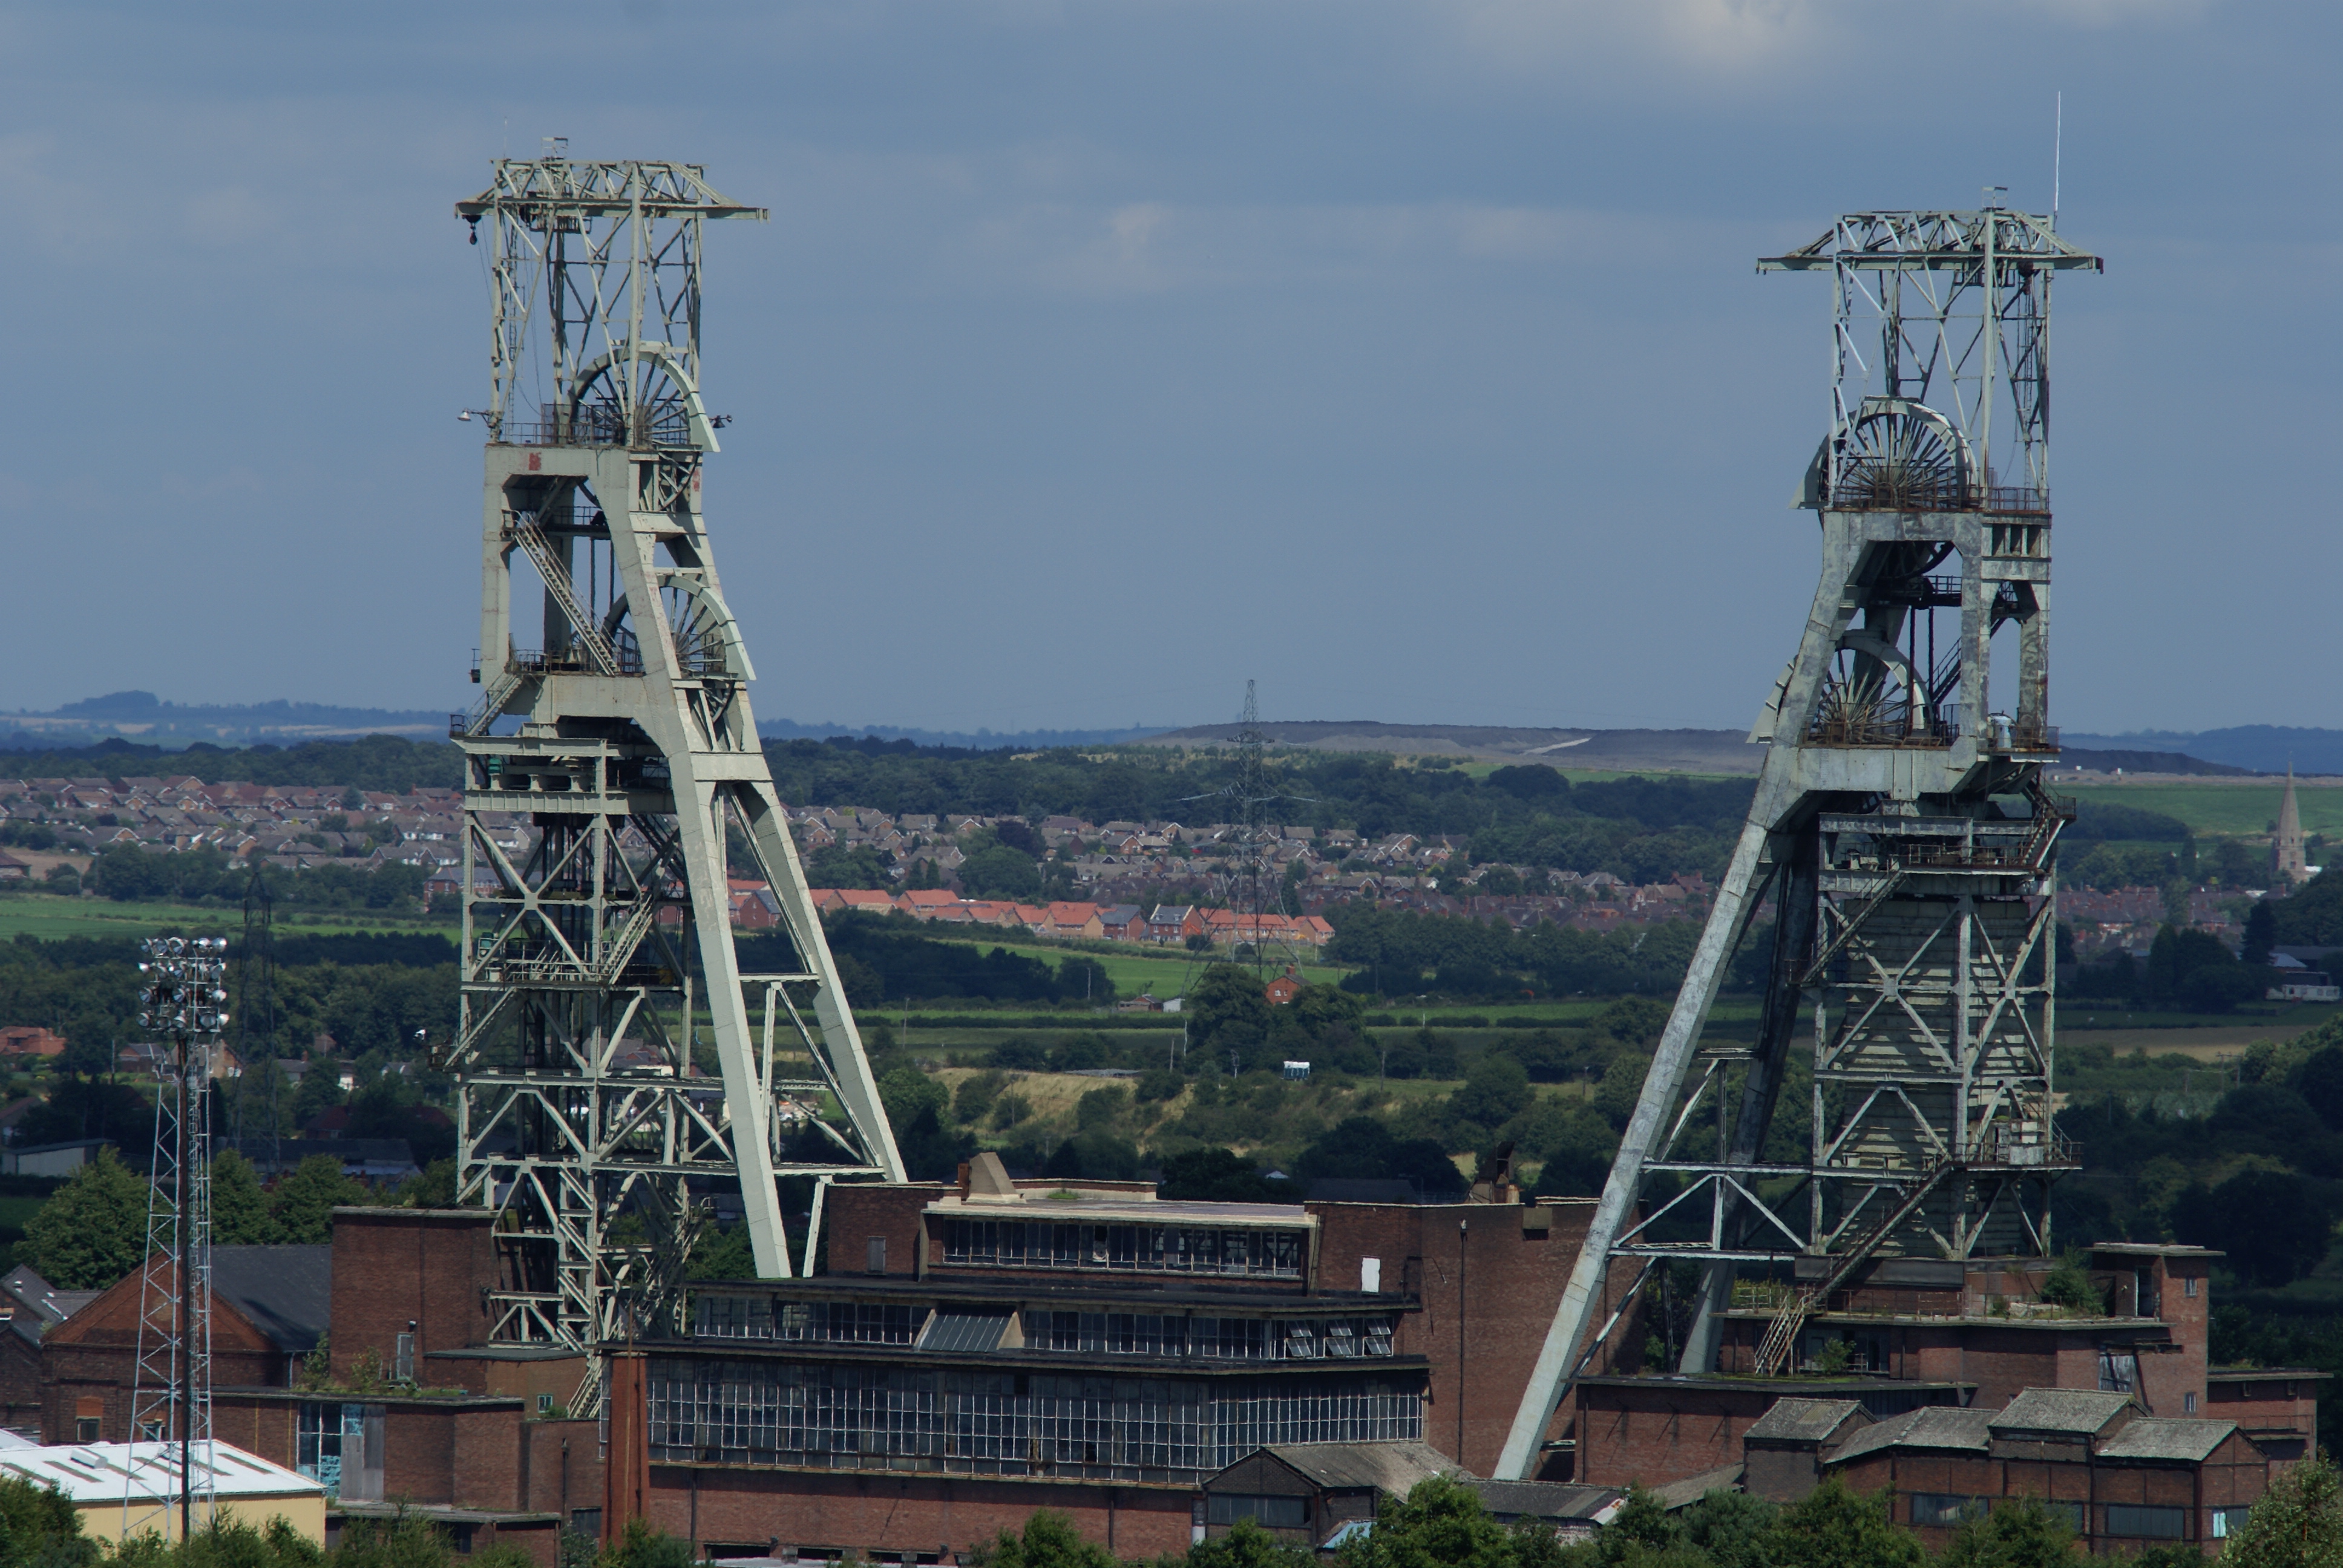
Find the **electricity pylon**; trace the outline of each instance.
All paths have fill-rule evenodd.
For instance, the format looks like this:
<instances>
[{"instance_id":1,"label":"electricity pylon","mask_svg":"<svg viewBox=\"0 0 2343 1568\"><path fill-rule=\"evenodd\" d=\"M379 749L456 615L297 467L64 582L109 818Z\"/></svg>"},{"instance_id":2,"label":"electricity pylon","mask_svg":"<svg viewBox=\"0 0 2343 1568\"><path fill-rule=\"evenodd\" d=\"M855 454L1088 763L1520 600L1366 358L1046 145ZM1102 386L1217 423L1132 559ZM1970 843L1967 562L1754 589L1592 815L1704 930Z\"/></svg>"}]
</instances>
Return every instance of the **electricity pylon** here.
<instances>
[{"instance_id":1,"label":"electricity pylon","mask_svg":"<svg viewBox=\"0 0 2343 1568\"><path fill-rule=\"evenodd\" d=\"M494 1338L558 1342L594 1352L648 1302L670 1303L697 1226L691 1182L738 1181L759 1275L791 1274L777 1178L817 1179L808 1267L826 1182L840 1176L900 1181L904 1172L757 736L747 689L755 671L720 586L703 508L703 475L719 441L700 390L702 245L708 221L767 216L714 192L697 165L573 161L554 143L541 160L498 160L490 187L455 209L488 245L494 298L483 516L479 704L450 725L467 761L460 1032L445 1058L458 1071L460 1201L498 1209L511 1287L494 1294ZM771 972L742 973L730 934L732 875L771 893L794 959ZM798 1127L827 1139L826 1159L792 1155ZM572 1408L599 1408L598 1356ZM698 1077L703 1028L719 1078Z\"/></svg>"},{"instance_id":2,"label":"electricity pylon","mask_svg":"<svg viewBox=\"0 0 2343 1568\"><path fill-rule=\"evenodd\" d=\"M1232 949L1240 942L1250 943L1256 972L1267 973L1274 948L1276 958L1291 967L1303 962L1299 951L1286 936L1271 933L1266 917L1272 912L1270 887L1277 887L1278 912L1282 913L1282 869L1270 857L1280 837L1268 819L1266 808L1280 801L1304 802L1309 799L1277 792L1266 757L1267 739L1260 725L1256 682L1249 678L1235 741L1237 778L1221 789L1184 800L1214 800L1231 809L1238 836L1222 888L1237 923L1232 932Z\"/></svg>"},{"instance_id":3,"label":"electricity pylon","mask_svg":"<svg viewBox=\"0 0 2343 1568\"><path fill-rule=\"evenodd\" d=\"M1973 212L1860 212L1762 270L1826 272L1834 280L1832 416L1795 503L1818 514L1824 561L1803 637L1748 737L1768 749L1749 814L1498 1464L1501 1477L1533 1475L1549 1422L1568 1383L1634 1301L1632 1289L1598 1327L1594 1306L1614 1261L1634 1260L1637 1285L1673 1259L1702 1261L1706 1284L1681 1369L1709 1369L1738 1266L1790 1267L1793 1285L1754 1353L1760 1372L1797 1365L1802 1324L1881 1252L1958 1259L2050 1251L2049 1185L2075 1159L2052 1127L2055 849L2066 812L2044 791L2040 770L2059 750L2047 710L2050 546L2047 324L2052 277L2103 264L2056 236L2050 219L1989 206ZM1704 1050L1699 1039L1730 957L1769 891L1777 911L1755 1048ZM1812 1139L1803 1165L1761 1160L1802 1006L1812 1010ZM1679 1151L1707 1104L1715 1117L1715 1148ZM1999 653L2016 700L1997 710L1988 683Z\"/></svg>"}]
</instances>

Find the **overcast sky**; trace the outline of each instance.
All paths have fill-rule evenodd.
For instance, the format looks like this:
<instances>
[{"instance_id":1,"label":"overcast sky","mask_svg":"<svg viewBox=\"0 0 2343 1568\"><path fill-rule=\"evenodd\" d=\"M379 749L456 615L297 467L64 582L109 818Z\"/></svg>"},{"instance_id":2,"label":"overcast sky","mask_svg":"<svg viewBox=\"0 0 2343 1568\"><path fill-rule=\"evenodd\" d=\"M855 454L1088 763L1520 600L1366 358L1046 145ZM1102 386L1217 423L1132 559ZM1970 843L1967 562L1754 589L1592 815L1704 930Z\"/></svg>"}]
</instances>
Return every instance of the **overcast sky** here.
<instances>
[{"instance_id":1,"label":"overcast sky","mask_svg":"<svg viewBox=\"0 0 2343 1568\"><path fill-rule=\"evenodd\" d=\"M1265 717L1599 726L1746 725L1795 641L1813 587L1817 530L1785 504L1826 417L1827 281L1754 274L1751 263L1859 206L1972 206L1986 183L2037 211L2050 201L2054 93L2066 102L2062 234L2107 256L2107 275L2060 282L2056 307L2055 718L2075 729L2343 723L2338 673L2338 56L2343 6L2148 0L1745 0L1139 3L1014 0L729 5L669 0L136 6L0 6L0 202L10 295L0 507L9 548L0 707L41 707L129 686L176 699L458 705L477 632L479 428L453 417L486 398L484 257L449 212L500 153L685 158L773 220L711 230L704 373L711 407L735 415L707 491L719 567L758 664L760 716L970 729L1223 720L1258 677Z\"/></svg>"}]
</instances>

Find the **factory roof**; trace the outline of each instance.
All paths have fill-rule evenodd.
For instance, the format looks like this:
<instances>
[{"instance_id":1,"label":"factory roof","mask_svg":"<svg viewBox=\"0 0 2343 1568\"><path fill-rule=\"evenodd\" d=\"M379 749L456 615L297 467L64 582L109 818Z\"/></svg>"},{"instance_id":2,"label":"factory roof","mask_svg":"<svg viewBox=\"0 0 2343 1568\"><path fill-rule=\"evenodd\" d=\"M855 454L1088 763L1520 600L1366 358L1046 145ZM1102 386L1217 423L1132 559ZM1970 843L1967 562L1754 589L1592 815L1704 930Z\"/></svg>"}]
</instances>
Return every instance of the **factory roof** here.
<instances>
[{"instance_id":1,"label":"factory roof","mask_svg":"<svg viewBox=\"0 0 2343 1568\"><path fill-rule=\"evenodd\" d=\"M75 1503L131 1501L163 1502L176 1500L178 1491L178 1445L166 1442L40 1446L16 1441L0 1448L0 1470L58 1489ZM323 1493L320 1483L223 1442L215 1442L207 1455L199 1444L196 1462L207 1474L214 1493L221 1497Z\"/></svg>"},{"instance_id":2,"label":"factory roof","mask_svg":"<svg viewBox=\"0 0 2343 1568\"><path fill-rule=\"evenodd\" d=\"M2117 1460L2203 1462L2237 1428L2233 1421L2207 1419L2145 1417L2131 1422L2098 1448L2097 1458Z\"/></svg>"}]
</instances>

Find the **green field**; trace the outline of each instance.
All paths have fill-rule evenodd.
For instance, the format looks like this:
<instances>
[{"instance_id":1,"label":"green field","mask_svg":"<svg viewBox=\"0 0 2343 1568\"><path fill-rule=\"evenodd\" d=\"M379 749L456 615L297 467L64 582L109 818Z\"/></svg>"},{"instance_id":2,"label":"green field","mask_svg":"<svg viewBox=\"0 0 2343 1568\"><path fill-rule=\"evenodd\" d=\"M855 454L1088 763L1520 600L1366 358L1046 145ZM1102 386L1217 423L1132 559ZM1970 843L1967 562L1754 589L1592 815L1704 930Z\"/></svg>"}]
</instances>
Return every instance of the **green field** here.
<instances>
[{"instance_id":1,"label":"green field","mask_svg":"<svg viewBox=\"0 0 2343 1568\"><path fill-rule=\"evenodd\" d=\"M971 944L988 951L996 947L1055 966L1071 955L1097 959L1123 999L1147 992L1164 999L1182 995L1191 970L1202 970L1196 956L1181 950L1160 950L1097 944L1077 948L1044 943L978 939ZM1299 971L1303 980L1315 983L1332 983L1350 971L1346 969L1306 962ZM922 1003L921 1010L934 1010L937 1004Z\"/></svg>"},{"instance_id":2,"label":"green field","mask_svg":"<svg viewBox=\"0 0 2343 1568\"><path fill-rule=\"evenodd\" d=\"M2284 789L2282 780L2148 782L2135 785L2099 783L2071 787L2052 780L2053 791L2090 803L2115 805L2163 813L2182 819L2197 835L2266 835L2278 812ZM2298 782L2298 805L2306 831L2332 835L2343 831L2343 784Z\"/></svg>"},{"instance_id":3,"label":"green field","mask_svg":"<svg viewBox=\"0 0 2343 1568\"><path fill-rule=\"evenodd\" d=\"M137 938L161 931L192 934L241 930L242 910L163 902L119 902L96 898L69 898L42 894L13 894L0 899L0 941L25 935L44 939L71 937ZM356 910L347 913L289 910L278 908L273 925L277 932L437 930L454 934L453 923Z\"/></svg>"}]
</instances>

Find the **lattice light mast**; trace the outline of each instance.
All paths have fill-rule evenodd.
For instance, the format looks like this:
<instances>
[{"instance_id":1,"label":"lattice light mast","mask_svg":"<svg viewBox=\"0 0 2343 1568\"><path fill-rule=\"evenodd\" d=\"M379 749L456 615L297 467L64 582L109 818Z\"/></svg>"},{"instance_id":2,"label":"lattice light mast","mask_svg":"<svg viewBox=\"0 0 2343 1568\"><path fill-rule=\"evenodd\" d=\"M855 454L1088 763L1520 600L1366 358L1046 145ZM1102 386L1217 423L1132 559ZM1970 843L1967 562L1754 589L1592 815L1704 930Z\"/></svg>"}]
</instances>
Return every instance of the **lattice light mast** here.
<instances>
[{"instance_id":1,"label":"lattice light mast","mask_svg":"<svg viewBox=\"0 0 2343 1568\"><path fill-rule=\"evenodd\" d=\"M456 209L489 249L494 298L482 545L481 703L450 722L467 761L461 1020L445 1060L458 1070L461 1201L499 1209L510 1274L497 1299L496 1336L594 1348L622 1332L621 1313L668 1311L693 1234L691 1181L739 1182L757 1270L767 1278L790 1274L777 1177L817 1178L809 1267L823 1183L842 1176L901 1181L903 1171L757 737L747 689L754 669L719 583L702 507L703 466L719 443L700 390L701 255L709 221L767 216L714 192L696 165L571 161L558 145L538 161L498 161L491 186ZM743 974L730 937L729 874L769 890L796 958L773 972ZM703 1017L721 1088L695 1075ZM826 1141L820 1160L791 1156L796 1128ZM598 1408L599 1368L578 1392L579 1408Z\"/></svg>"},{"instance_id":2,"label":"lattice light mast","mask_svg":"<svg viewBox=\"0 0 2343 1568\"><path fill-rule=\"evenodd\" d=\"M1529 1476L1563 1392L1635 1299L1614 1294L1607 1322L1594 1321L1614 1264L1631 1263L1637 1286L1671 1260L1700 1260L1706 1281L1682 1369L1711 1367L1738 1269L1788 1267L1793 1278L1753 1357L1760 1372L1797 1366L1805 1321L1882 1253L1948 1260L2050 1251L2049 1183L2075 1160L2052 1126L2055 851L2066 812L2043 789L2042 768L2059 749L2047 709L2050 546L2047 328L2052 278L2103 264L2057 237L2048 218L1989 206L1976 211L1851 213L1815 242L1759 269L1828 273L1835 286L1830 421L1798 498L1821 523L1824 562L1803 638L1749 735L1768 747L1751 809L1498 1465L1501 1476ZM1766 989L1753 1049L1703 1050L1699 1038L1732 952L1769 891L1776 908ZM1804 1165L1761 1161L1802 1004L1813 1010L1813 1139ZM1792 1198L1760 1199L1760 1184L1795 1181ZM1997 651L2015 693L1988 689Z\"/></svg>"},{"instance_id":3,"label":"lattice light mast","mask_svg":"<svg viewBox=\"0 0 2343 1568\"><path fill-rule=\"evenodd\" d=\"M208 1111L214 1059L228 1020L225 939L156 938L146 941L139 1023L169 1053L157 1099L146 1245L142 1266L130 1462L125 1474L124 1539L167 1516L176 1499L180 1540L209 1523L215 1509L211 1382L212 1284Z\"/></svg>"}]
</instances>

